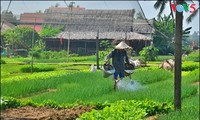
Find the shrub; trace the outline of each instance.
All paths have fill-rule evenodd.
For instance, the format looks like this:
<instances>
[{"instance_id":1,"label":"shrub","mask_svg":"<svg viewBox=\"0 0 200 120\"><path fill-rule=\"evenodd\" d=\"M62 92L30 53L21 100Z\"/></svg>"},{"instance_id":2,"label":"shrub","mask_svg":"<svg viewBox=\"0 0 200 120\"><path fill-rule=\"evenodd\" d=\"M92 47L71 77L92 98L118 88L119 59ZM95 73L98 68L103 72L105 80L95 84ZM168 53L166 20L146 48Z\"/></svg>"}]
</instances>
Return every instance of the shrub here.
<instances>
[{"instance_id":1,"label":"shrub","mask_svg":"<svg viewBox=\"0 0 200 120\"><path fill-rule=\"evenodd\" d=\"M147 60L150 61L155 61L157 56L158 56L158 54L159 50L156 48L152 46L147 46L149 47L145 47L139 52L140 56L143 56L146 62Z\"/></svg>"},{"instance_id":2,"label":"shrub","mask_svg":"<svg viewBox=\"0 0 200 120\"><path fill-rule=\"evenodd\" d=\"M199 50L195 50L197 51L194 51L187 56L183 58L185 59L183 60L191 61L200 62L199 55Z\"/></svg>"},{"instance_id":3,"label":"shrub","mask_svg":"<svg viewBox=\"0 0 200 120\"><path fill-rule=\"evenodd\" d=\"M190 63L192 62L184 62L182 65L182 71L192 71L199 68L198 64L193 63L195 62Z\"/></svg>"},{"instance_id":4,"label":"shrub","mask_svg":"<svg viewBox=\"0 0 200 120\"><path fill-rule=\"evenodd\" d=\"M54 69L56 68L45 65L33 65L33 72L42 72L51 71L56 70ZM31 65L27 66L29 65L25 66L20 69L22 73L23 72L27 73L31 72Z\"/></svg>"},{"instance_id":5,"label":"shrub","mask_svg":"<svg viewBox=\"0 0 200 120\"><path fill-rule=\"evenodd\" d=\"M6 64L6 62L5 61L1 59L1 63L0 61L1 64Z\"/></svg>"},{"instance_id":6,"label":"shrub","mask_svg":"<svg viewBox=\"0 0 200 120\"><path fill-rule=\"evenodd\" d=\"M93 110L90 112L83 113L79 119L78 120L98 119L108 119L113 120L117 119L122 120L120 119L129 120L127 119L137 120L141 119L147 116L154 115L158 113L167 113L172 110L172 105L158 103L151 101L146 101L148 100L142 101L137 101L133 100L127 101L122 100L111 104L111 106L106 106L104 109L100 110Z\"/></svg>"},{"instance_id":7,"label":"shrub","mask_svg":"<svg viewBox=\"0 0 200 120\"><path fill-rule=\"evenodd\" d=\"M4 109L2 110L9 108L16 108L20 106L20 102L16 99L11 97L7 97L3 96L5 97L1 97L1 105L0 103L1 110Z\"/></svg>"},{"instance_id":8,"label":"shrub","mask_svg":"<svg viewBox=\"0 0 200 120\"><path fill-rule=\"evenodd\" d=\"M62 58L66 58L66 54L67 54L65 50L60 50L62 51L43 51L41 54L41 58L44 59L49 59L56 58L54 59Z\"/></svg>"}]
</instances>

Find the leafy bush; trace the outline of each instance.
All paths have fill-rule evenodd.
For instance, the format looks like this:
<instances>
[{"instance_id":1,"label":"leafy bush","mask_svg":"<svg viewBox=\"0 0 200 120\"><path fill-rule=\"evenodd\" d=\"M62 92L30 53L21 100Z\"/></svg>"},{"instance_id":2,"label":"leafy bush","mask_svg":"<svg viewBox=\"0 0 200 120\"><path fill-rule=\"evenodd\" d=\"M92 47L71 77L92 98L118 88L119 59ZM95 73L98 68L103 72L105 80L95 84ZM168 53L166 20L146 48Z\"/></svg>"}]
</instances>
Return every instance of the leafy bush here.
<instances>
[{"instance_id":1,"label":"leafy bush","mask_svg":"<svg viewBox=\"0 0 200 120\"><path fill-rule=\"evenodd\" d=\"M16 99L11 97L1 97L1 105L0 103L1 111L3 109L12 108L16 108L20 106L20 102Z\"/></svg>"},{"instance_id":2,"label":"leafy bush","mask_svg":"<svg viewBox=\"0 0 200 120\"><path fill-rule=\"evenodd\" d=\"M200 62L199 55L199 50L195 50L197 51L194 51L187 56L183 58L185 59L183 60L191 61Z\"/></svg>"},{"instance_id":3,"label":"leafy bush","mask_svg":"<svg viewBox=\"0 0 200 120\"><path fill-rule=\"evenodd\" d=\"M34 55L32 56L35 57L37 59L41 58L41 54L42 50L40 47L41 46L34 46L33 50L32 48L31 51L29 53L30 56Z\"/></svg>"},{"instance_id":4,"label":"leafy bush","mask_svg":"<svg viewBox=\"0 0 200 120\"><path fill-rule=\"evenodd\" d=\"M55 70L55 67L53 67L46 65L33 65L33 72L40 72L51 71ZM22 73L23 72L27 73L31 72L31 65L26 65L28 66L25 66L20 69Z\"/></svg>"},{"instance_id":5,"label":"leafy bush","mask_svg":"<svg viewBox=\"0 0 200 120\"><path fill-rule=\"evenodd\" d=\"M40 103L36 103L31 100L27 99L22 100L14 98L15 97L8 97L5 96L1 97L1 105L0 103L1 110L4 110L8 108L16 108L26 106L41 107L56 108L56 109L63 108L70 108L75 107L81 105L87 106L91 106L92 104L91 105L87 103L80 102L76 102L72 104L63 104L61 105L52 100L48 100L43 102L39 104Z\"/></svg>"},{"instance_id":6,"label":"leafy bush","mask_svg":"<svg viewBox=\"0 0 200 120\"><path fill-rule=\"evenodd\" d=\"M5 61L1 59L0 65L1 64L6 64L6 62Z\"/></svg>"},{"instance_id":7,"label":"leafy bush","mask_svg":"<svg viewBox=\"0 0 200 120\"><path fill-rule=\"evenodd\" d=\"M118 119L126 120L127 119L138 120L143 118L146 116L154 115L158 113L167 113L172 110L172 105L158 103L151 101L146 101L148 100L142 101L137 101L133 100L127 101L122 100L111 104L111 106L107 106L102 110L93 110L90 112L83 113L79 119L78 120L98 119L109 119L113 120Z\"/></svg>"},{"instance_id":8,"label":"leafy bush","mask_svg":"<svg viewBox=\"0 0 200 120\"><path fill-rule=\"evenodd\" d=\"M145 47L139 52L140 56L143 56L146 62L147 60L150 61L155 61L157 56L158 56L158 54L159 50L156 48L152 46L147 46L149 47Z\"/></svg>"},{"instance_id":9,"label":"leafy bush","mask_svg":"<svg viewBox=\"0 0 200 120\"><path fill-rule=\"evenodd\" d=\"M67 54L65 50L60 50L62 51L43 51L41 54L41 58L44 59L54 59L52 58L56 59L61 58L66 58L66 54Z\"/></svg>"},{"instance_id":10,"label":"leafy bush","mask_svg":"<svg viewBox=\"0 0 200 120\"><path fill-rule=\"evenodd\" d=\"M190 63L192 62L184 62L182 65L182 71L192 71L199 68L199 65L194 63L195 62Z\"/></svg>"}]
</instances>

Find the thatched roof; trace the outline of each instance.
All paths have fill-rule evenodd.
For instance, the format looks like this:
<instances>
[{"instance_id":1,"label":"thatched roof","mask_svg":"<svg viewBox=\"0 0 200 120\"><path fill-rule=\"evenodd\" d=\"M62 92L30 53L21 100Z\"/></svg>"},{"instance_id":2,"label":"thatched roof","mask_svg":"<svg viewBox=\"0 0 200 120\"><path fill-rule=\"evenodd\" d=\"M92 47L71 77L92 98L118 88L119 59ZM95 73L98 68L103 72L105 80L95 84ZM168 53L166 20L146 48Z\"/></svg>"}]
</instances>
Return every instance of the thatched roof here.
<instances>
[{"instance_id":1,"label":"thatched roof","mask_svg":"<svg viewBox=\"0 0 200 120\"><path fill-rule=\"evenodd\" d=\"M100 32L99 35L99 39L110 39L114 40L112 39L124 40L127 33L127 40L150 40L152 39L144 35L133 32L127 32L129 33L121 32ZM96 39L97 35L97 32L70 32L70 39L75 40L84 40L82 39L92 40ZM69 32L63 32L59 33L56 37L53 38L60 38L61 34L63 39L69 39Z\"/></svg>"},{"instance_id":2,"label":"thatched roof","mask_svg":"<svg viewBox=\"0 0 200 120\"><path fill-rule=\"evenodd\" d=\"M86 32L84 31L93 32L97 32L95 31L99 30L102 32L126 32L124 31L131 32L135 32L143 34L149 34L153 33L152 28L147 24L146 20L135 19L134 17L135 11L134 9L112 10L100 9L86 9L74 8L73 8L72 12L69 8L65 7L60 7L54 8L56 7L49 7L51 8L45 10L44 14L46 14L44 18L46 23L55 24L53 25L64 24L65 26L65 31L69 31Z\"/></svg>"}]
</instances>

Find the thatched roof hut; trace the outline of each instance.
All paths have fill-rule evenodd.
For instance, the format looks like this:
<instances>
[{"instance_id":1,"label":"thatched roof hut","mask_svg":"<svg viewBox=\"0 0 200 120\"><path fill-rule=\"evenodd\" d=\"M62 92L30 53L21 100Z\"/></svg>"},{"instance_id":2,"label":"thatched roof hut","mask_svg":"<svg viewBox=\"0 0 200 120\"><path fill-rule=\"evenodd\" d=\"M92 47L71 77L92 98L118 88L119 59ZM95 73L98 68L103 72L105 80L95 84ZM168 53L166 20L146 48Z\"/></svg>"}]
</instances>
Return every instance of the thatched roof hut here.
<instances>
[{"instance_id":1,"label":"thatched roof hut","mask_svg":"<svg viewBox=\"0 0 200 120\"><path fill-rule=\"evenodd\" d=\"M125 38L125 36L127 36L127 40L150 40L152 39L144 35L138 33L132 32L124 33L126 32L101 32L103 33L99 33L99 39L112 40L116 39L120 40L124 40ZM92 40L96 39L97 35L97 32L76 32L72 31L74 32L70 32L70 39L74 40L83 39ZM69 32L63 32L59 33L56 37L53 38L60 38L61 35L63 39L68 39L69 37Z\"/></svg>"},{"instance_id":2,"label":"thatched roof hut","mask_svg":"<svg viewBox=\"0 0 200 120\"><path fill-rule=\"evenodd\" d=\"M49 44L50 44L54 41L53 45L51 46L55 46L55 41L57 41L58 47L59 45L60 35L64 41L64 43L63 48L66 49L67 45L67 40L69 39L75 44L75 41L80 41L76 43L77 44L83 44L85 50L88 43L85 42L90 42L90 44L92 43L93 44L88 47L94 46L94 51L95 53L95 49L96 43L95 45L97 35L97 31L99 31L99 39L102 40L111 40L111 42L116 39L121 40L127 40L127 43L131 46L136 48L134 49L140 48L137 50L141 50L144 45L148 43L150 43L151 37L152 32L153 34L153 30L151 26L149 26L145 20L139 20L134 18L135 11L134 9L120 10L114 10L92 9L88 9L77 7L70 8L64 7L51 7L47 9L46 9L44 13L44 19L45 23L48 23L54 26L60 25L64 25L64 31L60 33L55 37L49 38L45 38L45 41ZM81 46L81 45L74 45L74 47ZM70 49L73 49L73 45L69 45L72 46ZM61 46L60 46L61 49L63 47Z\"/></svg>"}]
</instances>

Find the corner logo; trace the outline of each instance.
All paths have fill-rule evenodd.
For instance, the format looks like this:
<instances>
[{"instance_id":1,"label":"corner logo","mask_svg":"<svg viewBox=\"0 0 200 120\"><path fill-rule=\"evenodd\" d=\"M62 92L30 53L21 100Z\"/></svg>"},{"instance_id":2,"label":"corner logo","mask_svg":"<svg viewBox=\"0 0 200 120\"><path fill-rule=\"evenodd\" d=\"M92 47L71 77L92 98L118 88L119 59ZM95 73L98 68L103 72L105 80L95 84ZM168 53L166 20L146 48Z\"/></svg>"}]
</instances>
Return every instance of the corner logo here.
<instances>
[{"instance_id":1,"label":"corner logo","mask_svg":"<svg viewBox=\"0 0 200 120\"><path fill-rule=\"evenodd\" d=\"M191 14L192 13L196 11L196 6L195 8L196 3L195 5L194 3L190 5L191 4L182 3L184 4L177 4L179 5L175 4L171 4L172 9L175 13L176 11L179 12L184 12L182 11L188 12L188 10Z\"/></svg>"}]
</instances>

